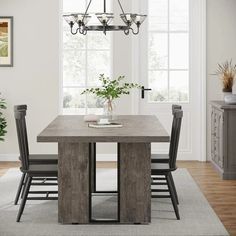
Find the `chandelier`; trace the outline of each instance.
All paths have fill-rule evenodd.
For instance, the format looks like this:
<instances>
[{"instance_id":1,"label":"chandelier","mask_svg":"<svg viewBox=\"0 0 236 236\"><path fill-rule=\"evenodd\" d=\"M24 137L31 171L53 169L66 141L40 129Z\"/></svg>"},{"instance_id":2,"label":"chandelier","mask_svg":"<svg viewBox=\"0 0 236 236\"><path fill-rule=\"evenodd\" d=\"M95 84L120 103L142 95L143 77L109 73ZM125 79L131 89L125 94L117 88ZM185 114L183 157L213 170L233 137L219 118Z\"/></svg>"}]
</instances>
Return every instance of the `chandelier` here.
<instances>
[{"instance_id":1,"label":"chandelier","mask_svg":"<svg viewBox=\"0 0 236 236\"><path fill-rule=\"evenodd\" d=\"M76 35L78 32L83 35L86 35L88 31L101 31L106 35L107 30L108 31L123 31L127 36L131 32L135 35L139 34L139 30L141 25L144 21L147 16L147 15L136 14L130 13L125 13L123 8L120 2L120 0L117 0L121 10L122 14L120 14L120 17L124 23L124 25L112 25L111 23L114 18L114 14L112 13L107 13L106 6L106 0L104 0L104 12L102 13L96 13L95 15L98 20L100 25L89 25L88 23L91 18L92 18L92 14L88 14L88 11L90 6L92 2L92 0L90 0L90 1L86 9L85 13L75 13L63 15L64 18L69 25L71 30L72 35Z\"/></svg>"}]
</instances>

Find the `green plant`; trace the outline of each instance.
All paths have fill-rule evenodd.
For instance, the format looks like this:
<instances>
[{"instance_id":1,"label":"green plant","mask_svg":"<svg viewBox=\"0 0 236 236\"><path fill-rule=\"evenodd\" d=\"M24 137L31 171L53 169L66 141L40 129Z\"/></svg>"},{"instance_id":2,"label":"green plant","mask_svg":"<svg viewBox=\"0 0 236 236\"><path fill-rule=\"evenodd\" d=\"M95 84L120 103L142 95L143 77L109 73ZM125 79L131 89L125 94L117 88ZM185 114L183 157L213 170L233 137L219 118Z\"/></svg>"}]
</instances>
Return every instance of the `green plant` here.
<instances>
[{"instance_id":1,"label":"green plant","mask_svg":"<svg viewBox=\"0 0 236 236\"><path fill-rule=\"evenodd\" d=\"M130 90L134 88L141 88L141 86L137 84L133 83L126 83L122 82L125 78L125 76L119 76L118 79L113 80L108 77L105 77L104 74L101 74L99 78L99 81L101 81L102 85L100 88L92 88L84 90L81 94L92 93L90 94L95 94L97 97L112 101L113 100L121 97L121 95L126 95L130 94Z\"/></svg>"},{"instance_id":2,"label":"green plant","mask_svg":"<svg viewBox=\"0 0 236 236\"><path fill-rule=\"evenodd\" d=\"M223 92L232 92L232 88L234 83L234 81L236 74L236 65L234 65L232 64L232 60L228 61L227 61L221 64L218 64L218 67L216 71L215 75L218 75L222 81L223 85Z\"/></svg>"},{"instance_id":3,"label":"green plant","mask_svg":"<svg viewBox=\"0 0 236 236\"><path fill-rule=\"evenodd\" d=\"M125 79L125 76L119 76L117 79L113 80L108 77L105 77L102 73L99 78L99 80L102 84L101 87L97 88L92 88L84 90L81 94L88 94L88 93L96 95L99 98L104 99L106 103L104 107L105 108L107 109L107 114L112 114L114 106L113 101L115 99L117 99L121 97L121 95L128 95L130 94L130 90L136 88L141 88L141 86L137 84L133 83L126 83L122 81Z\"/></svg>"},{"instance_id":4,"label":"green plant","mask_svg":"<svg viewBox=\"0 0 236 236\"><path fill-rule=\"evenodd\" d=\"M6 130L7 124L5 117L3 115L3 110L7 109L6 108L6 103L4 99L2 98L0 98L0 141L4 141L4 138L3 138L7 132Z\"/></svg>"}]
</instances>

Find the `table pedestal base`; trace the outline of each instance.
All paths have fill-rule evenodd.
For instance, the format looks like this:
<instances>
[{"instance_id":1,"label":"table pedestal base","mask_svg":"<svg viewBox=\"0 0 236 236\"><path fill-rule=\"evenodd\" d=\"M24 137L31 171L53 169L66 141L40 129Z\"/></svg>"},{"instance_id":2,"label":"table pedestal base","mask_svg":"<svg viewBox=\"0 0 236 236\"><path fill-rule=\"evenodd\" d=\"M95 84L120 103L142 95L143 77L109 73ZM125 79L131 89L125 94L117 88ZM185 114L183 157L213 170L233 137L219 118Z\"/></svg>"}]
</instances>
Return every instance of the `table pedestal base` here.
<instances>
[{"instance_id":1,"label":"table pedestal base","mask_svg":"<svg viewBox=\"0 0 236 236\"><path fill-rule=\"evenodd\" d=\"M59 155L58 166L58 222L64 224L88 224L91 220L91 193L94 189L94 183L92 183L93 176L90 176L91 172L89 169L93 165L91 156L94 150L92 148L92 144L86 143L59 143L58 150ZM151 222L151 170L151 143L119 143L118 146L118 197L118 222L126 224L133 224L137 223L144 224Z\"/></svg>"},{"instance_id":2,"label":"table pedestal base","mask_svg":"<svg viewBox=\"0 0 236 236\"><path fill-rule=\"evenodd\" d=\"M151 147L150 143L119 143L119 173L120 179L119 183L120 201L120 223L130 224L135 223L147 224L151 222L151 157Z\"/></svg>"},{"instance_id":3,"label":"table pedestal base","mask_svg":"<svg viewBox=\"0 0 236 236\"><path fill-rule=\"evenodd\" d=\"M75 223L86 224L90 222L89 217L89 157L89 143L59 143L58 150L59 159L58 162L58 219L59 223L66 224L73 224Z\"/></svg>"}]
</instances>

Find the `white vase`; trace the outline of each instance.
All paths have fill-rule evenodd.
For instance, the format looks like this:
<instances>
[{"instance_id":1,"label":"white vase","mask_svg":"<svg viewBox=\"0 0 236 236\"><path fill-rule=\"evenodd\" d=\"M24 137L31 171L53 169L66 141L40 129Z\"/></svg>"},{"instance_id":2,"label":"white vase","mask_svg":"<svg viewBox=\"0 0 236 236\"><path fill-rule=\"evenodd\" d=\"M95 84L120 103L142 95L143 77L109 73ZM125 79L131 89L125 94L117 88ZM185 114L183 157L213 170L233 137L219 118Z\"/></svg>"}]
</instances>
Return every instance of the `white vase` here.
<instances>
[{"instance_id":1,"label":"white vase","mask_svg":"<svg viewBox=\"0 0 236 236\"><path fill-rule=\"evenodd\" d=\"M233 93L226 95L225 95L224 99L225 103L233 105L234 104L236 104L236 94L231 94Z\"/></svg>"},{"instance_id":2,"label":"white vase","mask_svg":"<svg viewBox=\"0 0 236 236\"><path fill-rule=\"evenodd\" d=\"M225 102L225 98L228 96L232 95L232 92L223 92L223 99Z\"/></svg>"}]
</instances>

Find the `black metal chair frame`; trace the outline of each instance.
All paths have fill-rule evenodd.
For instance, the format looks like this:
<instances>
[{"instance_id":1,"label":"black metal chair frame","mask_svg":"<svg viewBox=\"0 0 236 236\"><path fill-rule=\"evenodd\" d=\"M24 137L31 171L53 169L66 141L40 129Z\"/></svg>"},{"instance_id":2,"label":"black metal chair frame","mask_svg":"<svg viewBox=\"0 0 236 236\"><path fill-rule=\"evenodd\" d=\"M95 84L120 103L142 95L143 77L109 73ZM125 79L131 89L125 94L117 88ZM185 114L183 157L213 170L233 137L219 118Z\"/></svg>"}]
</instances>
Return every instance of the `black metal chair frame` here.
<instances>
[{"instance_id":1,"label":"black metal chair frame","mask_svg":"<svg viewBox=\"0 0 236 236\"><path fill-rule=\"evenodd\" d=\"M35 164L30 163L29 156L28 144L26 126L25 118L26 114L27 106L23 105L15 106L14 110L16 123L18 140L20 152L20 157L21 165L20 169L22 173L20 184L18 188L17 195L18 199L21 192L22 191L22 198L21 202L16 221L19 222L23 213L25 206L27 200L57 200L59 197L51 197L50 194L57 194L59 191L30 191L30 187L33 185L42 186L42 185L46 186L57 185L57 165L47 164L46 163L41 165ZM41 197L29 197L28 194L34 195L41 194L39 195L45 194L45 197L39 196ZM23 187L23 192L22 189Z\"/></svg>"},{"instance_id":2,"label":"black metal chair frame","mask_svg":"<svg viewBox=\"0 0 236 236\"><path fill-rule=\"evenodd\" d=\"M56 155L29 155L28 140L27 134L26 121L24 121L23 124L25 127L25 136L26 134L25 141L26 149L29 159L29 164L36 164L40 165L45 164L57 164L58 162L58 156ZM17 205L20 197L20 195L22 199L24 191L26 184L26 174L22 172L22 176L20 181L18 187L14 202L14 205ZM45 182L50 181L57 181L57 178L37 178L33 179L36 180L38 185L40 180L42 185L46 185L49 184ZM14 107L15 111L15 112L22 111L22 112L25 111L25 116L24 116L21 118L25 120L25 118L27 109L27 105L19 105ZM32 185L35 185L35 183L32 183ZM22 157L19 157L19 161L21 158Z\"/></svg>"},{"instance_id":3,"label":"black metal chair frame","mask_svg":"<svg viewBox=\"0 0 236 236\"><path fill-rule=\"evenodd\" d=\"M152 162L152 168L151 173L152 177L152 181L151 185L154 186L166 185L168 189L151 189L152 193L152 198L171 198L172 204L174 208L176 216L176 217L179 221L180 217L178 208L179 200L178 202L178 197L172 174L172 172L176 170L177 168L176 163L179 141L180 133L183 114L183 111L180 109L173 109L173 117L174 115L172 127L170 147L168 163ZM164 194L157 195L154 193L170 193L167 195L162 195Z\"/></svg>"}]
</instances>

